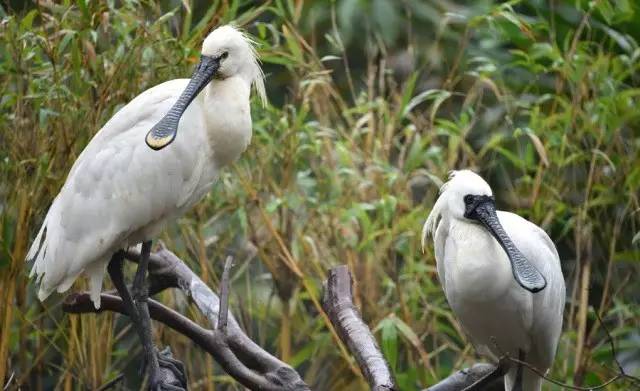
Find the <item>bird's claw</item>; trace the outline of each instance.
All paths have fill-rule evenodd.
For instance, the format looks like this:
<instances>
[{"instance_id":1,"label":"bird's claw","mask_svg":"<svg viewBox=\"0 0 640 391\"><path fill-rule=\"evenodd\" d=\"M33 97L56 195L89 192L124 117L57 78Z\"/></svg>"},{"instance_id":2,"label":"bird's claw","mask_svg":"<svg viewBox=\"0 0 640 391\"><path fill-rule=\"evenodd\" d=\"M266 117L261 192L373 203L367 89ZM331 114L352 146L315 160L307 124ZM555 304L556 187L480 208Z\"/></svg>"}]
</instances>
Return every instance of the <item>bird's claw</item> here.
<instances>
[{"instance_id":1,"label":"bird's claw","mask_svg":"<svg viewBox=\"0 0 640 391\"><path fill-rule=\"evenodd\" d=\"M183 363L173 358L170 348L167 346L164 350L156 352L158 360L159 366L158 370L150 374L150 390L155 391L186 391L187 387L186 372Z\"/></svg>"}]
</instances>

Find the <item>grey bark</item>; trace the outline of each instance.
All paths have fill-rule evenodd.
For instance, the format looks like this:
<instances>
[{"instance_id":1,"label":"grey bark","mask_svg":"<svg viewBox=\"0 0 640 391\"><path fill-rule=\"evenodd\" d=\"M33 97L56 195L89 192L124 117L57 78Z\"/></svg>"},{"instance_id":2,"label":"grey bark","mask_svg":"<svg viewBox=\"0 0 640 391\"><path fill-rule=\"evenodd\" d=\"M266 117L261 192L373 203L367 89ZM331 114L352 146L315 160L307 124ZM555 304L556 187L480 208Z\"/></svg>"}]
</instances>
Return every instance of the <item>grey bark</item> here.
<instances>
[{"instance_id":1,"label":"grey bark","mask_svg":"<svg viewBox=\"0 0 640 391\"><path fill-rule=\"evenodd\" d=\"M179 288L190 297L197 307L209 321L211 329L204 328L181 314L149 298L149 311L152 318L170 327L189 338L213 357L228 374L245 386L253 390L272 390L305 391L310 389L295 370L254 343L242 330L232 314L228 314L226 327L218 328L220 305L220 299L191 269L174 254L165 248L152 254L149 259L149 294L153 295L168 288ZM71 313L81 313L111 311L126 314L126 310L120 297L106 293L101 294L102 306L96 311L87 293L76 293L68 296L63 305L64 311ZM139 252L129 251L125 254L127 259L134 261L139 260Z\"/></svg>"},{"instance_id":2,"label":"grey bark","mask_svg":"<svg viewBox=\"0 0 640 391\"><path fill-rule=\"evenodd\" d=\"M242 330L232 313L221 314L221 304L224 309L228 298L228 285L224 288L220 299L182 260L165 248L149 256L149 295L152 296L166 289L177 288L183 291L209 321L210 328L203 327L181 314L150 298L149 309L151 318L164 324L189 338L214 358L228 374L246 387L253 390L270 390L306 391L310 389L295 370L257 345ZM324 285L323 307L342 340L352 353L371 389L375 391L398 390L390 370L370 330L363 320L353 302L351 274L345 264L331 269ZM488 364L477 364L470 368L458 371L424 391L453 391L502 390L502 373L495 370L495 366ZM87 292L69 294L63 305L63 311L70 313L86 313L110 311L128 315L125 305L119 296L108 293L101 294L102 307L96 311ZM126 258L137 263L140 256L139 252L127 251ZM228 284L230 261L226 261L223 284Z\"/></svg>"},{"instance_id":3,"label":"grey bark","mask_svg":"<svg viewBox=\"0 0 640 391\"><path fill-rule=\"evenodd\" d=\"M353 282L351 274L345 264L330 269L328 279L324 284L323 307L337 331L342 341L346 344L356 360L371 389L376 391L393 390L398 390L389 367L368 327L363 321L353 302L352 286ZM456 372L440 382L426 389L425 391L498 391L503 389L502 378L502 371L494 365L488 364L475 364L473 367Z\"/></svg>"},{"instance_id":4,"label":"grey bark","mask_svg":"<svg viewBox=\"0 0 640 391\"><path fill-rule=\"evenodd\" d=\"M375 391L392 390L398 390L388 365L368 327L363 321L357 309L353 303L352 284L351 275L346 264L330 269L328 279L324 284L323 307L341 339L348 347L350 351L354 356L361 370L371 389Z\"/></svg>"}]
</instances>

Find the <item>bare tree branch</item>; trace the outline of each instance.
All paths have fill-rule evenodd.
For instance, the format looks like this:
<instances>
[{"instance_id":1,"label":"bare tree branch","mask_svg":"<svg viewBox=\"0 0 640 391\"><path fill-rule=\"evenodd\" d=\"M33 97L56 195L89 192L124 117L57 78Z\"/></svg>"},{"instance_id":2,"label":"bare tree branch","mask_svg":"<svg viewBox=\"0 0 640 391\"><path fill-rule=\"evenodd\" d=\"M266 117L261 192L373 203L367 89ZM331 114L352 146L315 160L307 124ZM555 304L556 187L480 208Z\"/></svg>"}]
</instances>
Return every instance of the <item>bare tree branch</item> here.
<instances>
[{"instance_id":1,"label":"bare tree branch","mask_svg":"<svg viewBox=\"0 0 640 391\"><path fill-rule=\"evenodd\" d=\"M458 391L462 390L467 391L477 390L478 391L500 391L504 390L503 379L503 372L498 366L491 364L484 363L474 364L471 368L463 369L455 372L448 377L436 384L426 389L425 391Z\"/></svg>"},{"instance_id":2,"label":"bare tree branch","mask_svg":"<svg viewBox=\"0 0 640 391\"><path fill-rule=\"evenodd\" d=\"M211 329L204 328L183 315L154 300L149 299L149 309L151 317L186 336L212 356L228 374L245 386L253 390L270 390L306 391L310 390L295 370L254 343L242 330L233 315L228 312L229 276L232 260L229 256L226 261L221 283L221 299L183 262L173 253L164 248L159 252L151 254L149 261L150 294L155 294L169 288L178 288L187 294L209 321ZM354 356L364 376L373 391L397 390L389 368L373 336L353 303L351 274L345 264L330 270L328 279L324 285L323 308L343 341ZM575 390L599 389L622 378L638 385L639 379L622 372L599 386L586 388L567 385L549 378L526 362L506 356L501 358L501 365L476 364L470 368L458 371L424 391L452 391L501 390L505 365L512 363L523 365L550 382ZM102 306L99 310L95 309L88 293L75 293L68 296L63 305L64 311L70 313L97 313L109 311L128 315L120 297L106 292L101 295ZM127 251L126 259L136 262L139 258L139 252Z\"/></svg>"},{"instance_id":3,"label":"bare tree branch","mask_svg":"<svg viewBox=\"0 0 640 391\"><path fill-rule=\"evenodd\" d=\"M209 321L212 329L206 329L179 313L154 300L149 299L149 309L151 317L186 336L212 356L228 374L245 386L253 390L278 390L301 391L309 389L296 371L285 363L268 353L246 336L233 316L229 312L226 328L217 328L220 306L220 301L217 295L207 286L173 253L163 248L160 252L151 254L149 261L150 294L155 294L167 288L179 288L188 295ZM85 313L109 311L127 314L120 296L101 294L102 307L98 310L95 309L87 293L76 293L68 296L63 305L65 311L71 313ZM127 259L137 261L139 253L129 250L126 255Z\"/></svg>"},{"instance_id":4,"label":"bare tree branch","mask_svg":"<svg viewBox=\"0 0 640 391\"><path fill-rule=\"evenodd\" d=\"M358 311L353 303L352 290L352 278L347 266L341 265L330 270L328 279L324 285L323 307L337 331L340 337L354 356L363 374L367 380L372 390L379 391L397 389L387 363L367 325L363 322ZM472 368L458 371L439 383L427 389L429 391L492 390L499 390L503 389L502 380L502 372L493 365L489 364L476 364Z\"/></svg>"},{"instance_id":5,"label":"bare tree branch","mask_svg":"<svg viewBox=\"0 0 640 391\"><path fill-rule=\"evenodd\" d=\"M356 360L364 376L367 380L372 390L376 391L391 390L397 390L396 386L386 361L382 355L374 337L367 326L362 320L358 311L353 303L351 275L346 264L330 269L328 279L324 284L323 307L337 331L342 341L346 344Z\"/></svg>"}]
</instances>

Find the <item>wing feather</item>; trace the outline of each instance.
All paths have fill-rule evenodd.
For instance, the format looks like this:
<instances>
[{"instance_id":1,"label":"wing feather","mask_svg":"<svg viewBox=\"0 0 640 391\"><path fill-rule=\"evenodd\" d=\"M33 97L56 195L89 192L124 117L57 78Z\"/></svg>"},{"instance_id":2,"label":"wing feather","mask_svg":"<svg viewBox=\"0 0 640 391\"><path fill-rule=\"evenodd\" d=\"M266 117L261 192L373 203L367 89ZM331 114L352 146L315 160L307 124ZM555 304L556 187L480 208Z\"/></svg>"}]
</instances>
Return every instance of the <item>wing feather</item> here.
<instances>
[{"instance_id":1,"label":"wing feather","mask_svg":"<svg viewBox=\"0 0 640 391\"><path fill-rule=\"evenodd\" d=\"M542 291L533 295L533 321L531 333L535 338L532 342L533 354L532 360L538 361L531 361L541 369L549 368L554 358L558 342L562 329L563 315L566 291L564 278L562 273L560 259L556 248L549 236L541 228L516 214L501 211L497 213L502 224L518 248L528 260L534 264L547 280L547 287Z\"/></svg>"},{"instance_id":2,"label":"wing feather","mask_svg":"<svg viewBox=\"0 0 640 391\"><path fill-rule=\"evenodd\" d=\"M34 243L28 253L27 259L35 261L30 275L36 275L40 283L39 297L42 301L55 289L66 290L83 271L89 275L93 301L96 305L106 265L112 253L124 245L134 244L160 230L164 221L176 215L178 204L186 207L205 166L195 156L206 155L199 148L204 148L206 142L194 129L203 129L202 117L187 110L180 126L183 136L162 151L153 151L143 142L148 129L166 113L184 88L186 80L174 80L145 91L117 113L95 136L76 160L63 187L50 208Z\"/></svg>"},{"instance_id":3,"label":"wing feather","mask_svg":"<svg viewBox=\"0 0 640 391\"><path fill-rule=\"evenodd\" d=\"M438 277L444 291L446 292L445 252L448 235L448 230L444 226L441 220L436 229L436 232L434 236L434 246L436 262Z\"/></svg>"}]
</instances>

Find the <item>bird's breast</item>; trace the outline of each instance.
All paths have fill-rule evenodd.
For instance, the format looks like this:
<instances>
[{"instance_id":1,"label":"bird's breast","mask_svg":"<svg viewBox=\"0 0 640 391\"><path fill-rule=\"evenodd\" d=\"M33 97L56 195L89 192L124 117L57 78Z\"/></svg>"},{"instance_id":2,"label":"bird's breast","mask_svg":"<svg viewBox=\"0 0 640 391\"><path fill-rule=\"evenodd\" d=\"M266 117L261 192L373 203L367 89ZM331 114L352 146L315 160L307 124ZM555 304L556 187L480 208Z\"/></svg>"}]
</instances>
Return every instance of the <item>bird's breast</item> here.
<instances>
[{"instance_id":1,"label":"bird's breast","mask_svg":"<svg viewBox=\"0 0 640 391\"><path fill-rule=\"evenodd\" d=\"M513 280L510 263L506 254L496 241L479 225L466 224L459 226L452 224L450 238L453 242L453 246L448 246L449 251L445 255L448 294L456 295L460 299L468 301L492 301L498 299L513 286Z\"/></svg>"},{"instance_id":2,"label":"bird's breast","mask_svg":"<svg viewBox=\"0 0 640 391\"><path fill-rule=\"evenodd\" d=\"M529 347L528 331L531 323L531 294L520 287L513 277L509 260L505 252L487 231L479 225L465 223L457 226L452 224L448 240L452 241L445 252L446 296L455 314L474 342L484 353L491 352L497 357L505 353L514 354L520 349L528 351Z\"/></svg>"}]
</instances>

